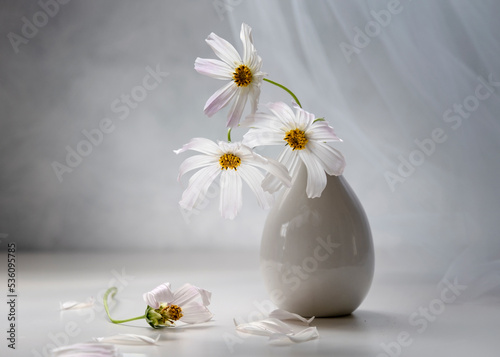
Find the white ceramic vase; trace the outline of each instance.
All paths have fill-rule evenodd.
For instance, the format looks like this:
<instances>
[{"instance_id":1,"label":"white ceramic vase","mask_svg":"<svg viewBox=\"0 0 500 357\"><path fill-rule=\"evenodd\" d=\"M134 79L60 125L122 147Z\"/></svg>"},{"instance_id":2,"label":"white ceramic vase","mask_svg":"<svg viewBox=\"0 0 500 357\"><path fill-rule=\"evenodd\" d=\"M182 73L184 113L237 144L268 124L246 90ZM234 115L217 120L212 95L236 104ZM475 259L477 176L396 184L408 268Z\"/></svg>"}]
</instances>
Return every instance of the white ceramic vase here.
<instances>
[{"instance_id":1,"label":"white ceramic vase","mask_svg":"<svg viewBox=\"0 0 500 357\"><path fill-rule=\"evenodd\" d=\"M320 198L309 199L306 194L307 172L303 164L292 186L286 190L271 210L265 224L261 245L260 262L265 284L271 299L279 308L305 316L330 317L350 314L359 306L366 296L372 281L374 270L374 251L370 228L364 209L353 191L343 176L328 176L327 185Z\"/></svg>"}]
</instances>

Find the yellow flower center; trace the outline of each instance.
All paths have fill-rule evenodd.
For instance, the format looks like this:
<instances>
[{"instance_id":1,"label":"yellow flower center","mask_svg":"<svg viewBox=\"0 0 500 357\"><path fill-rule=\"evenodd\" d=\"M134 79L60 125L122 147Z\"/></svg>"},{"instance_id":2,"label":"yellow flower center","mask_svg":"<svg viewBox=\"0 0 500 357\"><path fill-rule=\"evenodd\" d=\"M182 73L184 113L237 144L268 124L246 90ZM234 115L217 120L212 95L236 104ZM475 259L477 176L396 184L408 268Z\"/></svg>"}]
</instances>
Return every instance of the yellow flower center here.
<instances>
[{"instance_id":1,"label":"yellow flower center","mask_svg":"<svg viewBox=\"0 0 500 357\"><path fill-rule=\"evenodd\" d=\"M230 153L226 153L221 156L219 160L220 166L221 166L221 170L225 169L227 170L228 168L233 169L236 171L238 166L240 166L241 162L241 159L237 156Z\"/></svg>"},{"instance_id":2,"label":"yellow flower center","mask_svg":"<svg viewBox=\"0 0 500 357\"><path fill-rule=\"evenodd\" d=\"M251 70L245 65L240 65L240 66L236 68L234 73L233 74L233 78L238 87L245 87L249 85L252 81L253 76Z\"/></svg>"},{"instance_id":3,"label":"yellow flower center","mask_svg":"<svg viewBox=\"0 0 500 357\"><path fill-rule=\"evenodd\" d=\"M306 137L305 132L299 129L294 129L287 132L285 137L284 139L292 149L293 150L301 150L305 148L308 141Z\"/></svg>"},{"instance_id":4,"label":"yellow flower center","mask_svg":"<svg viewBox=\"0 0 500 357\"><path fill-rule=\"evenodd\" d=\"M175 305L166 305L161 311L161 315L165 317L167 319L171 321L176 321L183 317L182 310L179 306Z\"/></svg>"}]
</instances>

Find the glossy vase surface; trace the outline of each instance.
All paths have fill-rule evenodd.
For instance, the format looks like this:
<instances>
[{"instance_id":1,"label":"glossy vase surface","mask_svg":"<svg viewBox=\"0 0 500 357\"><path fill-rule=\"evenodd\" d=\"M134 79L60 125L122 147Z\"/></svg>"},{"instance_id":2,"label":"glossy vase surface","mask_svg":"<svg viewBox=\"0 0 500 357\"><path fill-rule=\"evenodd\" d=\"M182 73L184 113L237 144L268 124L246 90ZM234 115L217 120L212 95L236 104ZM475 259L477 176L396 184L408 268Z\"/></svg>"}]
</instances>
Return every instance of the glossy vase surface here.
<instances>
[{"instance_id":1,"label":"glossy vase surface","mask_svg":"<svg viewBox=\"0 0 500 357\"><path fill-rule=\"evenodd\" d=\"M330 317L350 314L359 306L368 293L374 273L374 248L369 223L361 203L343 176L328 176L327 185L320 198L309 199L306 194L307 172L303 164L292 186L285 191L271 210L266 221L261 242L260 263L265 284L271 299L279 308L305 316Z\"/></svg>"}]
</instances>

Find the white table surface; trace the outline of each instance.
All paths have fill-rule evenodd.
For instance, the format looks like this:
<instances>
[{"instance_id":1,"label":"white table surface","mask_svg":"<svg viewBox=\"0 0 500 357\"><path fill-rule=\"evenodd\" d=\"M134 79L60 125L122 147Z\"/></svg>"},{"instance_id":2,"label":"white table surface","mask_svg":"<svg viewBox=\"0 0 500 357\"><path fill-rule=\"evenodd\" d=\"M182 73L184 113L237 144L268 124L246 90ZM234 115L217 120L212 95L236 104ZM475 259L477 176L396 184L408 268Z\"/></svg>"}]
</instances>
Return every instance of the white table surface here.
<instances>
[{"instance_id":1,"label":"white table surface","mask_svg":"<svg viewBox=\"0 0 500 357\"><path fill-rule=\"evenodd\" d=\"M320 339L297 344L274 346L269 344L267 337L242 335L235 332L233 318L238 316L245 319L253 318L271 309L258 266L258 252L189 253L167 252L147 254L43 253L17 253L17 262L16 351L8 349L6 339L2 337L1 356L46 356L48 350L56 344L71 344L89 341L93 338L125 333L139 334L154 337L160 334L158 345L139 346L119 345L119 350L126 356L345 356L496 356L500 353L500 306L495 300L461 301L462 293L453 303L439 304L441 288L437 283L440 277L410 268L412 261L402 264L383 252L377 252L377 267L371 290L362 305L350 317L315 319L312 324L318 328ZM200 325L157 330L150 328L145 321L136 321L120 325L111 324L107 319L100 299L107 286L115 285L121 288L111 309L114 318L125 318L143 314L145 307L141 294L166 281L170 281L175 289L187 281L213 292L211 310L215 314L214 321ZM90 295L99 299L92 309L59 311L59 302L72 300L85 301ZM2 293L6 299L6 259L2 259L1 281ZM0 316L2 331L7 330L7 304L3 302ZM424 317L420 308L433 309L436 314Z\"/></svg>"}]
</instances>

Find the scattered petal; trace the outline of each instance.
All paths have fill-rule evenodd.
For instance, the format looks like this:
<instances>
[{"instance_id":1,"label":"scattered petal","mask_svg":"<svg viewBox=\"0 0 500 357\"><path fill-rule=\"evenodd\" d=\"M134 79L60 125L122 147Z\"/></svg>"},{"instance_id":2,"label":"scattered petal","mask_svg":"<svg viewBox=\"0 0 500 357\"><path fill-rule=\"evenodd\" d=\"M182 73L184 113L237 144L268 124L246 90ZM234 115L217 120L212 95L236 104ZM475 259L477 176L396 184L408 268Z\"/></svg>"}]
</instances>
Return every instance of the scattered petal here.
<instances>
[{"instance_id":1,"label":"scattered petal","mask_svg":"<svg viewBox=\"0 0 500 357\"><path fill-rule=\"evenodd\" d=\"M86 308L91 307L93 306L95 302L95 298L91 297L89 297L86 302L71 301L63 302L60 303L60 310L69 310Z\"/></svg>"},{"instance_id":2,"label":"scattered petal","mask_svg":"<svg viewBox=\"0 0 500 357\"><path fill-rule=\"evenodd\" d=\"M134 334L118 334L111 336L94 338L94 341L99 342L105 343L120 344L145 345L156 345L158 340L161 335L157 335L155 339L147 336Z\"/></svg>"},{"instance_id":3,"label":"scattered petal","mask_svg":"<svg viewBox=\"0 0 500 357\"><path fill-rule=\"evenodd\" d=\"M297 314L293 313L281 309L277 309L272 311L269 315L269 317L276 318L280 320L297 320L302 322L308 325L313 321L315 317L311 317L310 319L307 319Z\"/></svg>"},{"instance_id":4,"label":"scattered petal","mask_svg":"<svg viewBox=\"0 0 500 357\"><path fill-rule=\"evenodd\" d=\"M107 344L85 343L76 344L60 347L51 350L51 357L85 357L116 357L121 356L116 346Z\"/></svg>"}]
</instances>

